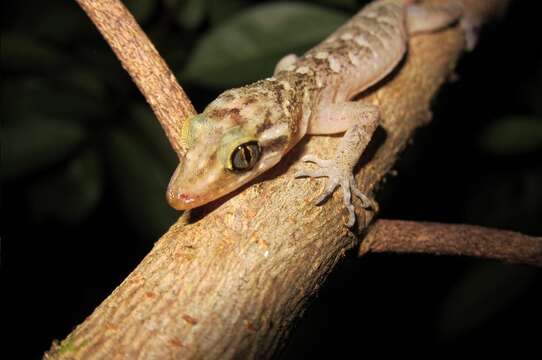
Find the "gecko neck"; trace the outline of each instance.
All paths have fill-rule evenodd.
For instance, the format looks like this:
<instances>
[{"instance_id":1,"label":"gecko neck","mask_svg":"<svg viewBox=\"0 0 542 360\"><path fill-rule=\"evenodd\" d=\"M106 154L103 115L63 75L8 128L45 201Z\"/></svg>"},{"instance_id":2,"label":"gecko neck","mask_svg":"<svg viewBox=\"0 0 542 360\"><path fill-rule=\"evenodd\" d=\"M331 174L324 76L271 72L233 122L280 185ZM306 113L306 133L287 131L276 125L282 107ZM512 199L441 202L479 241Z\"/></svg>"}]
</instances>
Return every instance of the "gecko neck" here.
<instances>
[{"instance_id":1,"label":"gecko neck","mask_svg":"<svg viewBox=\"0 0 542 360\"><path fill-rule=\"evenodd\" d=\"M275 92L277 101L281 108L285 118L289 119L289 123L292 134L288 148L289 149L296 145L307 133L308 126L314 113L314 105L318 103L322 89L317 87L314 78L301 73L289 72L282 72L271 78L264 80L268 85Z\"/></svg>"}]
</instances>

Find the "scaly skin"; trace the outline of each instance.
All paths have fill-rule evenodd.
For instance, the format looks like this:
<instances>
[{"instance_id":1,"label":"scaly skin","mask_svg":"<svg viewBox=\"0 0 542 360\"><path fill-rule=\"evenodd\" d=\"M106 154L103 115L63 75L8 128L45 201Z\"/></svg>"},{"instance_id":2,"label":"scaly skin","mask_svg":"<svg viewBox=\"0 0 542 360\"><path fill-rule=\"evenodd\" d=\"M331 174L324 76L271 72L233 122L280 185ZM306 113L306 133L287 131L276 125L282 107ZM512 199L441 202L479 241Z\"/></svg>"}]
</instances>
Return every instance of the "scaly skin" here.
<instances>
[{"instance_id":1,"label":"scaly skin","mask_svg":"<svg viewBox=\"0 0 542 360\"><path fill-rule=\"evenodd\" d=\"M355 223L354 207L351 202L351 193L360 198L364 207L370 206L371 201L356 188L352 171L378 124L378 108L360 101L349 101L356 95L379 81L397 66L407 49L408 37L415 32L433 31L448 25L460 17L461 9L451 0L449 5L433 8L416 5L406 5L404 0L378 0L369 5L321 43L300 58L290 54L278 63L273 77L239 88L228 90L207 106L203 113L185 121L183 125L183 140L188 150L170 181L167 196L170 205L177 209L191 209L221 197L246 183L278 163L285 154L307 134L328 134L345 132L334 159L324 160L309 156L303 160L317 164L318 170L299 172L297 176L329 177L328 183L318 202L322 201L341 185L345 205L349 212L348 227Z\"/></svg>"}]
</instances>

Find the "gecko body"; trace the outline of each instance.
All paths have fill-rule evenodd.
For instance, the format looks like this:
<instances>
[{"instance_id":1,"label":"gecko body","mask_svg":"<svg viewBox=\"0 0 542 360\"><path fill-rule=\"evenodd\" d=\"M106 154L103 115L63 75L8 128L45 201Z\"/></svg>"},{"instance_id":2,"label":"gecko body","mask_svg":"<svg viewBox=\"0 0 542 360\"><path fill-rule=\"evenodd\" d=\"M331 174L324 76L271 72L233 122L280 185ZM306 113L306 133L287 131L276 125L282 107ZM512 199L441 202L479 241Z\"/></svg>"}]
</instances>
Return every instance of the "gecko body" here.
<instances>
[{"instance_id":1,"label":"gecko body","mask_svg":"<svg viewBox=\"0 0 542 360\"><path fill-rule=\"evenodd\" d=\"M190 209L224 196L277 164L283 156L307 134L322 134L345 133L333 159L324 160L309 155L302 160L316 164L317 170L298 172L297 177L328 177L327 185L317 203L324 201L339 185L342 189L344 203L349 212L348 227L355 223L354 207L351 200L352 195L357 196L366 208L372 203L356 186L352 171L378 124L378 108L362 101L350 101L356 95L382 79L396 67L406 53L409 36L419 32L435 31L456 21L461 16L461 8L454 0L439 7L429 7L398 0L377 0L366 7L321 43L302 56L288 55L277 64L274 76L249 85L224 92L208 105L202 113L186 120L183 125L182 138L187 151L170 182L167 193L169 204L176 209Z\"/></svg>"}]
</instances>

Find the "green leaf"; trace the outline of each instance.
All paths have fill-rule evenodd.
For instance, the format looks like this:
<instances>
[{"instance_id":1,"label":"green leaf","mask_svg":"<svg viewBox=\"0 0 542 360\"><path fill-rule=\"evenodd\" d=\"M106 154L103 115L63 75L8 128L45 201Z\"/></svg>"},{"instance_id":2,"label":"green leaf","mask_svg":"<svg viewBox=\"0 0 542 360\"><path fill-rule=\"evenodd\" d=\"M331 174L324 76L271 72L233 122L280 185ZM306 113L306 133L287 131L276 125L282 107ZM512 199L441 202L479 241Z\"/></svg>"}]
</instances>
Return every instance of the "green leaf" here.
<instances>
[{"instance_id":1,"label":"green leaf","mask_svg":"<svg viewBox=\"0 0 542 360\"><path fill-rule=\"evenodd\" d=\"M77 3L73 1L60 1L56 0L52 1L18 0L16 1L11 1L5 17L8 22L12 22L9 28L21 33L25 33L37 38L40 42L47 41L60 45L69 45L76 40L79 44L82 40L92 37L96 39L97 35L96 29Z\"/></svg>"},{"instance_id":2,"label":"green leaf","mask_svg":"<svg viewBox=\"0 0 542 360\"><path fill-rule=\"evenodd\" d=\"M105 85L93 70L83 65L79 65L75 67L66 69L60 76L62 81L75 90L82 92L81 97L84 97L91 94L95 99L101 99L105 98L106 92Z\"/></svg>"},{"instance_id":3,"label":"green leaf","mask_svg":"<svg viewBox=\"0 0 542 360\"><path fill-rule=\"evenodd\" d=\"M157 3L156 0L128 0L124 2L127 7L138 22L138 23L142 24L148 21L153 14L156 8Z\"/></svg>"},{"instance_id":4,"label":"green leaf","mask_svg":"<svg viewBox=\"0 0 542 360\"><path fill-rule=\"evenodd\" d=\"M39 41L27 35L18 33L2 33L1 38L1 47L2 57L1 55L2 66L9 69L33 71L34 72L59 67L66 63L66 59L61 55L59 51L48 45L43 41Z\"/></svg>"},{"instance_id":5,"label":"green leaf","mask_svg":"<svg viewBox=\"0 0 542 360\"><path fill-rule=\"evenodd\" d=\"M271 74L275 63L284 55L291 52L300 53L310 48L346 21L347 17L343 14L307 4L297 3L273 3L258 6L241 13L230 20L215 27L207 34L203 38L192 55L182 76L184 79L208 86L220 88L230 87L259 79Z\"/></svg>"},{"instance_id":6,"label":"green leaf","mask_svg":"<svg viewBox=\"0 0 542 360\"><path fill-rule=\"evenodd\" d=\"M38 117L33 119L5 125L2 129L2 179L11 178L22 175L27 172L33 170L52 164L66 158L82 141L85 135L84 129L79 124L59 121L44 117Z\"/></svg>"},{"instance_id":7,"label":"green leaf","mask_svg":"<svg viewBox=\"0 0 542 360\"><path fill-rule=\"evenodd\" d=\"M101 160L94 151L86 150L72 161L60 172L36 181L28 191L27 198L36 217L57 220L66 223L77 223L85 219L95 208L99 202L103 191L103 170Z\"/></svg>"},{"instance_id":8,"label":"green leaf","mask_svg":"<svg viewBox=\"0 0 542 360\"><path fill-rule=\"evenodd\" d=\"M185 0L182 5L178 7L176 18L178 23L183 27L189 29L194 29L201 24L204 18L207 7L207 0Z\"/></svg>"},{"instance_id":9,"label":"green leaf","mask_svg":"<svg viewBox=\"0 0 542 360\"><path fill-rule=\"evenodd\" d=\"M26 25L31 27L31 31L37 35L41 39L46 39L61 44L69 46L75 42L81 42L81 40L96 37L97 35L96 31L90 20L77 4L67 1L43 1L41 5L45 9L36 9L33 15L33 25ZM37 5L35 1L28 6L33 7ZM26 13L28 5L24 8Z\"/></svg>"},{"instance_id":10,"label":"green leaf","mask_svg":"<svg viewBox=\"0 0 542 360\"><path fill-rule=\"evenodd\" d=\"M452 290L442 308L440 320L437 325L439 332L444 339L451 339L474 329L495 316L501 309L520 296L531 283L535 277L535 272L532 268L490 263L475 266L458 285Z\"/></svg>"},{"instance_id":11,"label":"green leaf","mask_svg":"<svg viewBox=\"0 0 542 360\"><path fill-rule=\"evenodd\" d=\"M213 24L216 24L227 21L229 20L243 9L249 7L250 3L245 0L231 0L227 1L221 0L207 0L211 2L209 5L210 19Z\"/></svg>"},{"instance_id":12,"label":"green leaf","mask_svg":"<svg viewBox=\"0 0 542 360\"><path fill-rule=\"evenodd\" d=\"M111 50L104 44L100 43L90 47L82 46L75 49L77 61L87 67L99 81L111 88L115 96L131 96L132 92L135 87L134 83L130 79L128 73L122 69L121 65Z\"/></svg>"},{"instance_id":13,"label":"green leaf","mask_svg":"<svg viewBox=\"0 0 542 360\"><path fill-rule=\"evenodd\" d=\"M358 0L313 0L312 2L320 4L327 6L331 6L352 10L358 10L360 9L362 5L358 4Z\"/></svg>"},{"instance_id":14,"label":"green leaf","mask_svg":"<svg viewBox=\"0 0 542 360\"><path fill-rule=\"evenodd\" d=\"M538 118L525 116L508 116L500 119L494 122L487 128L481 136L480 141L481 146L484 150L500 155L506 155L523 154L536 151L538 149L542 148L542 118Z\"/></svg>"},{"instance_id":15,"label":"green leaf","mask_svg":"<svg viewBox=\"0 0 542 360\"><path fill-rule=\"evenodd\" d=\"M183 1L181 0L162 0L164 5L170 10L177 6L180 1Z\"/></svg>"},{"instance_id":16,"label":"green leaf","mask_svg":"<svg viewBox=\"0 0 542 360\"><path fill-rule=\"evenodd\" d=\"M126 216L144 238L153 239L167 229L180 214L170 208L165 199L165 193L170 174L154 159L150 153L141 143L125 132L118 130L107 135L106 143L107 158L117 196Z\"/></svg>"},{"instance_id":17,"label":"green leaf","mask_svg":"<svg viewBox=\"0 0 542 360\"><path fill-rule=\"evenodd\" d=\"M51 118L73 122L79 121L84 122L98 118L104 117L104 107L101 102L97 98L74 87L66 83L56 83L39 78L24 78L13 81L2 83L2 97L4 101L1 112L3 120L7 123L17 123L22 121L27 118L34 119L42 117Z\"/></svg>"}]
</instances>

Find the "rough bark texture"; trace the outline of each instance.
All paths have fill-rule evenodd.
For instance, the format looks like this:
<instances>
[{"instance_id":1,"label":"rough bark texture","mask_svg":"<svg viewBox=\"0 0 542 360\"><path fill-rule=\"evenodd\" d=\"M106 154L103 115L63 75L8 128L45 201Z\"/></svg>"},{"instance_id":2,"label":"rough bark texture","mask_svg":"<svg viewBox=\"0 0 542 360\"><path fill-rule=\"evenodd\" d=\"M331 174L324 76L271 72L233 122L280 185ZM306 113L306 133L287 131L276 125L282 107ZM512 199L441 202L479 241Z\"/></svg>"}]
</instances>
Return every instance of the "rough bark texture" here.
<instances>
[{"instance_id":1,"label":"rough bark texture","mask_svg":"<svg viewBox=\"0 0 542 360\"><path fill-rule=\"evenodd\" d=\"M360 256L370 252L421 253L449 255L462 255L492 259L513 263L527 264L537 266L542 266L542 238L529 236L515 232L485 228L479 226L391 220L377 220L365 238L360 248Z\"/></svg>"},{"instance_id":2,"label":"rough bark texture","mask_svg":"<svg viewBox=\"0 0 542 360\"><path fill-rule=\"evenodd\" d=\"M151 42L125 7L120 0L76 0L87 14L104 37L122 64L146 99L163 128L173 148L178 155L182 155L185 151L180 140L181 125L185 118L196 113L192 104L176 80L174 76Z\"/></svg>"},{"instance_id":3,"label":"rough bark texture","mask_svg":"<svg viewBox=\"0 0 542 360\"><path fill-rule=\"evenodd\" d=\"M345 252L357 244L356 236L344 227L347 215L343 208L340 191L321 207L314 206L313 201L322 189L323 182L316 179L294 179L293 175L300 167L297 161L303 153L312 153L328 159L339 142L339 137L313 137L300 145L277 167L248 187L222 202L193 224L183 226L181 219L169 229L140 264L112 294L60 344L54 344L47 358L56 359L104 358L111 359L225 359L229 358L260 359L268 358L282 345L294 319L301 315L307 303ZM357 179L361 190L369 194L392 167L399 153L406 145L417 127L428 122L430 101L451 73L464 47L464 36L457 27L436 34L419 36L411 41L408 57L402 66L367 98L382 108L382 128L375 137L361 164ZM139 57L141 44L125 42L115 50L121 56ZM101 6L117 6L115 1L79 1L92 17L90 8ZM373 217L373 212L360 212L356 231L362 230ZM134 69L125 65L133 76L141 71L158 76L155 69ZM166 91L169 95L157 94L156 98L172 96L169 88L156 84L153 91ZM176 119L170 108L159 108L169 122ZM495 6L507 0L478 0ZM118 23L107 25L114 30Z\"/></svg>"}]
</instances>

